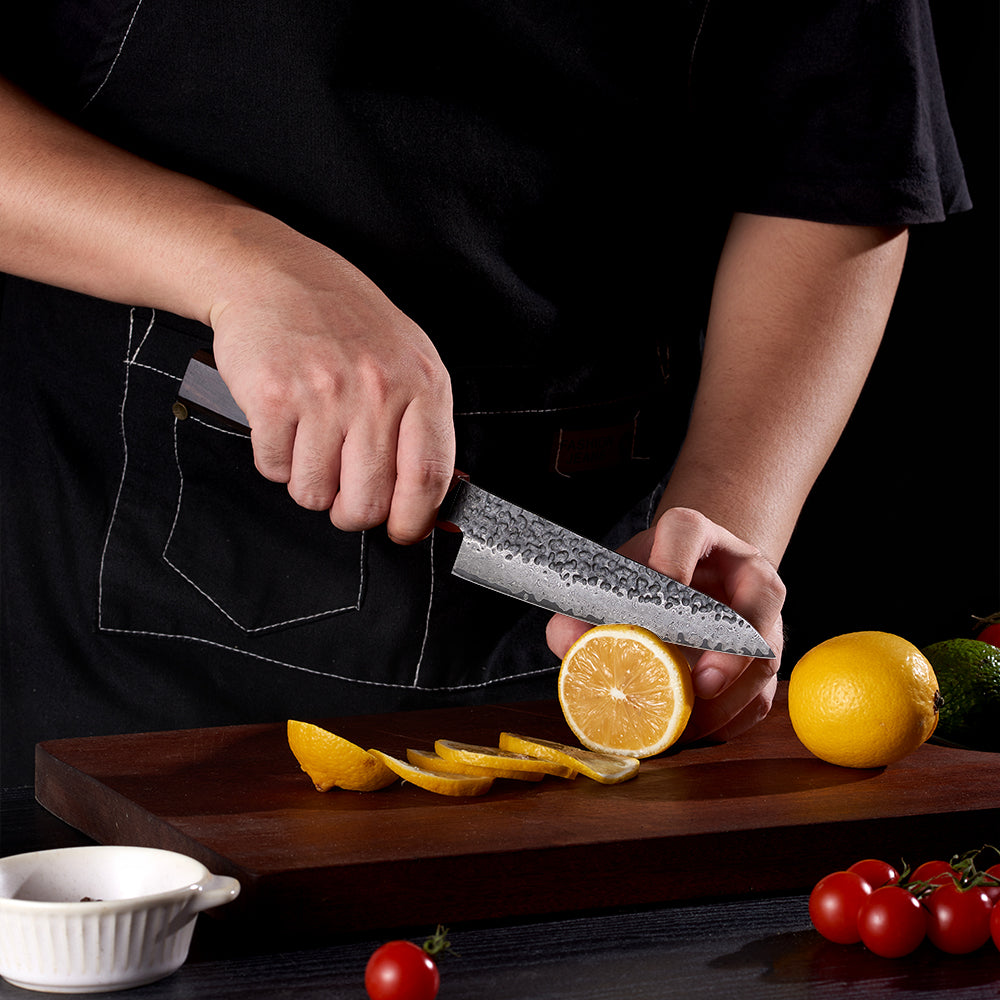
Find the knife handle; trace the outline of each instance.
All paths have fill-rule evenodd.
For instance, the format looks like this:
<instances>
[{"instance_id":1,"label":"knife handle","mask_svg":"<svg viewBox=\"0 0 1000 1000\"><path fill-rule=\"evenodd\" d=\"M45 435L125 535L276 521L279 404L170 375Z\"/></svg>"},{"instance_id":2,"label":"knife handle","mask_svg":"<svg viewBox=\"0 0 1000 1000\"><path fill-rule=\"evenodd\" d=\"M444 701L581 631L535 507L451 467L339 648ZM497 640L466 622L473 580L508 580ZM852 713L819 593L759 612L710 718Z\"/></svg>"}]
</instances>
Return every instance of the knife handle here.
<instances>
[{"instance_id":1,"label":"knife handle","mask_svg":"<svg viewBox=\"0 0 1000 1000\"><path fill-rule=\"evenodd\" d=\"M209 414L220 420L229 428L249 436L250 430L249 423L233 398L217 369L212 351L200 348L190 359L175 402L171 409L177 419L184 420L192 413Z\"/></svg>"},{"instance_id":2,"label":"knife handle","mask_svg":"<svg viewBox=\"0 0 1000 1000\"><path fill-rule=\"evenodd\" d=\"M468 474L456 469L453 474L447 493L439 511L439 515L435 526L445 531L456 533L460 533L462 529L448 519L453 507L456 487L459 482L469 482L471 478Z\"/></svg>"}]
</instances>

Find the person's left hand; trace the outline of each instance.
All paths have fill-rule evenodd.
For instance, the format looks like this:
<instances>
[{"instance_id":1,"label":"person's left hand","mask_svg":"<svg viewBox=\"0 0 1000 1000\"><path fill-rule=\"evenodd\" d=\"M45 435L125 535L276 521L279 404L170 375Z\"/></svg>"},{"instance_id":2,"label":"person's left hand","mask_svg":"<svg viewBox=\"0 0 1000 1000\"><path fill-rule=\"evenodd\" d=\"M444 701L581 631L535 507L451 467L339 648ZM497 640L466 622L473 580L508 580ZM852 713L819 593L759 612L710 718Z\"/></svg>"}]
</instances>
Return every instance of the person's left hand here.
<instances>
[{"instance_id":1,"label":"person's left hand","mask_svg":"<svg viewBox=\"0 0 1000 1000\"><path fill-rule=\"evenodd\" d=\"M625 555L728 605L752 624L776 654L776 659L754 659L713 651L685 650L691 662L696 703L683 738L687 741L706 736L728 740L749 729L767 715L774 697L783 642L781 612L786 590L775 568L753 547L698 512L683 507L667 509L653 527L631 538L619 550ZM557 614L547 624L547 642L554 653L561 658L589 624Z\"/></svg>"}]
</instances>

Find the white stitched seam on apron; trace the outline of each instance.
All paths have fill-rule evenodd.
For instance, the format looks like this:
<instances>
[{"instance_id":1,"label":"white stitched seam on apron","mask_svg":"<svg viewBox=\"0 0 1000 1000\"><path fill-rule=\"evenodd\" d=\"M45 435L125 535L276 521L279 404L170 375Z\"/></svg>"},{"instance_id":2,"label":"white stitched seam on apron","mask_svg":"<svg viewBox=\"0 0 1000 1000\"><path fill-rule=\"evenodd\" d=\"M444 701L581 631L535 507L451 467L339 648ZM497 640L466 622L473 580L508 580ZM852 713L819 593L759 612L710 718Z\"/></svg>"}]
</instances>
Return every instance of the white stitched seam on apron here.
<instances>
[{"instance_id":1,"label":"white stitched seam on apron","mask_svg":"<svg viewBox=\"0 0 1000 1000\"><path fill-rule=\"evenodd\" d=\"M139 10L142 4L143 0L138 0L130 18L129 23L124 32L121 41L109 68L103 79L87 101L82 105L81 110L85 110L96 98L104 87L113 72L124 47L125 43L132 28Z\"/></svg>"},{"instance_id":2,"label":"white stitched seam on apron","mask_svg":"<svg viewBox=\"0 0 1000 1000\"><path fill-rule=\"evenodd\" d=\"M427 612L425 618L425 626L417 662L414 671L411 687L419 689L418 681L429 635L431 615L435 592L435 565L434 561L435 535L432 531L430 536L428 548L429 552L429 568L430 574Z\"/></svg>"},{"instance_id":3,"label":"white stitched seam on apron","mask_svg":"<svg viewBox=\"0 0 1000 1000\"><path fill-rule=\"evenodd\" d=\"M346 676L323 670L306 667L248 651L241 648L201 637L170 633L161 633L149 630L132 630L116 628L103 628L104 632L134 635L156 638L179 639L198 642L209 646L302 672L334 680L386 688L403 688L414 690L433 692L454 691L483 688L510 681L516 681L553 672L559 667L547 667L521 673L498 677L475 683L453 685L427 686L413 685Z\"/></svg>"},{"instance_id":4,"label":"white stitched seam on apron","mask_svg":"<svg viewBox=\"0 0 1000 1000\"><path fill-rule=\"evenodd\" d=\"M501 409L456 411L454 416L460 417L502 416L513 415L528 415L558 413L580 410L587 410L634 401L635 396L625 396L595 402L545 408L532 408L508 410Z\"/></svg>"},{"instance_id":5,"label":"white stitched seam on apron","mask_svg":"<svg viewBox=\"0 0 1000 1000\"><path fill-rule=\"evenodd\" d=\"M366 541L366 532L361 532L361 543L358 592L354 603L337 608L326 609L310 614L254 628L242 624L226 611L223 606L197 584L174 563L166 555L175 530L181 509L184 487L184 476L179 457L177 442L177 429L179 422L175 417L173 433L174 456L179 480L177 499L173 521L161 555L163 561L208 601L231 623L245 633L255 633L289 625L294 625L349 610L359 608L364 582L364 553Z\"/></svg>"},{"instance_id":6,"label":"white stitched seam on apron","mask_svg":"<svg viewBox=\"0 0 1000 1000\"><path fill-rule=\"evenodd\" d=\"M183 378L151 365L133 360L131 363L133 367L140 368L168 378L178 383L183 383ZM136 351L137 358L139 351Z\"/></svg>"},{"instance_id":7,"label":"white stitched seam on apron","mask_svg":"<svg viewBox=\"0 0 1000 1000\"><path fill-rule=\"evenodd\" d=\"M128 443L125 428L125 407L128 396L132 341L136 308L132 307L129 312L127 339L127 348L124 360L124 382L122 399L119 412L121 437L123 453L121 475L101 553L98 582L98 627L102 627L103 605L103 586L106 555L117 515L120 501L124 487L128 462ZM144 339L152 328L155 318L153 311Z\"/></svg>"}]
</instances>

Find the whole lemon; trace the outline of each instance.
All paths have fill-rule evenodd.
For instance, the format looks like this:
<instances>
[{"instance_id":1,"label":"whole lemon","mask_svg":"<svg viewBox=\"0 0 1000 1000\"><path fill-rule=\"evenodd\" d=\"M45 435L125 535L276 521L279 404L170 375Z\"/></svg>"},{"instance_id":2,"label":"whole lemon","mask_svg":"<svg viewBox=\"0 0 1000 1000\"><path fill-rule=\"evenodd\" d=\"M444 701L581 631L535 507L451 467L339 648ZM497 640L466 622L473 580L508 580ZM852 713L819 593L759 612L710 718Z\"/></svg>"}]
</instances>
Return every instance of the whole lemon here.
<instances>
[{"instance_id":1,"label":"whole lemon","mask_svg":"<svg viewBox=\"0 0 1000 1000\"><path fill-rule=\"evenodd\" d=\"M899 760L916 750L935 730L942 699L932 665L916 646L897 636L885 632L867 631L844 634L824 641L803 655L792 671L788 692L789 715L797 737L811 753L823 760L841 766L861 768L881 767Z\"/></svg>"}]
</instances>

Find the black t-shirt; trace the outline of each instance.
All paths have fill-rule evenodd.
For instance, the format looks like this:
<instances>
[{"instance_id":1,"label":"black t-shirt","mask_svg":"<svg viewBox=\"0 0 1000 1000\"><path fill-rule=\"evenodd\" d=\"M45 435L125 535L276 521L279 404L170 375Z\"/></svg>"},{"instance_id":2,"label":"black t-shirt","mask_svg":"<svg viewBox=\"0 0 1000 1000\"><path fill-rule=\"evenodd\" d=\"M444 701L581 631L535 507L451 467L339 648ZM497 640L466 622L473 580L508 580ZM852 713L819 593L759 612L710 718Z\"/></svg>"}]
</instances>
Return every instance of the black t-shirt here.
<instances>
[{"instance_id":1,"label":"black t-shirt","mask_svg":"<svg viewBox=\"0 0 1000 1000\"><path fill-rule=\"evenodd\" d=\"M933 222L969 207L969 198L948 117L928 5L917 2L845 2L747 4L734 0L710 0L694 46L690 80L692 119L706 169L730 206L740 211L797 217L830 223L884 225Z\"/></svg>"},{"instance_id":2,"label":"black t-shirt","mask_svg":"<svg viewBox=\"0 0 1000 1000\"><path fill-rule=\"evenodd\" d=\"M238 194L340 252L372 277L436 342L454 379L459 465L480 484L594 537L612 529L662 479L683 430L715 261L731 213L741 210L836 222L898 224L930 221L969 204L945 109L925 0L753 4L715 0L624 9L595 0L452 0L442 3L215 0L36 0L0 34L0 69L79 124L143 155ZM217 427L173 419L171 407L187 359L212 333L195 322L9 279L0 302L0 405L11 418L0 424L4 779L27 773L34 740L87 733L221 724L551 694L552 659L542 638L545 616L451 578L447 537L402 550L376 531L344 536L255 473L248 443Z\"/></svg>"},{"instance_id":3,"label":"black t-shirt","mask_svg":"<svg viewBox=\"0 0 1000 1000\"><path fill-rule=\"evenodd\" d=\"M41 2L35 31L8 33L10 70L79 123L161 163L217 183L337 249L368 274L433 336L452 368L496 369L529 352L548 383L564 366L568 342L597 349L612 330L629 342L671 294L670 312L682 315L693 279L703 294L720 233L734 210L861 225L934 222L969 205L941 85L927 0L824 0L818 3L687 0L631 14L599 3L559 2L348 3L302 0L291 7L277 4L52 0Z\"/></svg>"}]
</instances>

